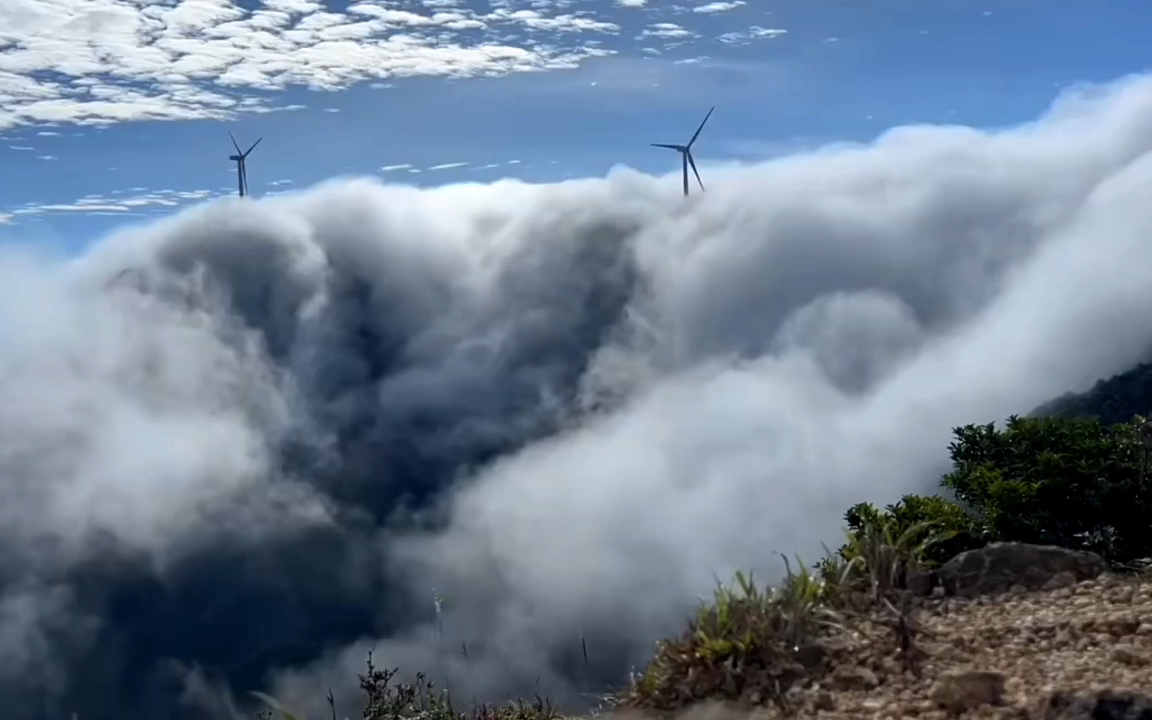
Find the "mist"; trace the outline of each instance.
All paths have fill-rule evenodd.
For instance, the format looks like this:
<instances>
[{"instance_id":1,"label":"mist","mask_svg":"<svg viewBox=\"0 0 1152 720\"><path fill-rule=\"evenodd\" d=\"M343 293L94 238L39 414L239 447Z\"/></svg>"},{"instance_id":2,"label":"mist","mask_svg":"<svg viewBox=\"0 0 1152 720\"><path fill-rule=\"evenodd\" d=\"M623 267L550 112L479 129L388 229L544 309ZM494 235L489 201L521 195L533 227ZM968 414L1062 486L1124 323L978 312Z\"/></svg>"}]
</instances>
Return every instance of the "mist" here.
<instances>
[{"instance_id":1,"label":"mist","mask_svg":"<svg viewBox=\"0 0 1152 720\"><path fill-rule=\"evenodd\" d=\"M509 181L422 189L349 178L258 201L226 199L111 234L75 257L59 257L18 244L0 247L0 702L18 718L233 717L249 690L266 689L301 711L317 712L331 686L346 714L369 648L378 665L427 672L459 697L481 701L540 691L574 708L645 662L658 638L679 631L698 599L738 568L770 580L784 568L777 552L815 560L840 538L843 511L856 501L894 502L902 493L932 491L945 468L952 427L1016 414L1146 359L1152 337L1152 76L1065 92L1037 122L994 131L938 126L897 127L867 145L839 145L759 164L709 168L709 193L683 199L676 176L657 178L619 167L603 177L540 186Z\"/></svg>"}]
</instances>

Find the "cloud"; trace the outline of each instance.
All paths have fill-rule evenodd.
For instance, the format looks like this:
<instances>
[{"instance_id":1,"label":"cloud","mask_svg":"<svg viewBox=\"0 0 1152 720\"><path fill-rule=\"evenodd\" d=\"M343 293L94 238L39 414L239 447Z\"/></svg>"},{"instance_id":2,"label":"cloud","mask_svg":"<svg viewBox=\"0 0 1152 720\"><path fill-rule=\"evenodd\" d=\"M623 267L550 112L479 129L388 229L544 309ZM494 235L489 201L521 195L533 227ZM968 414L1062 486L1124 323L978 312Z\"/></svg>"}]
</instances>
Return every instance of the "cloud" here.
<instances>
[{"instance_id":1,"label":"cloud","mask_svg":"<svg viewBox=\"0 0 1152 720\"><path fill-rule=\"evenodd\" d=\"M698 13L712 14L729 11L747 4L742 0L730 0L726 1L711 2L692 8L693 12Z\"/></svg>"},{"instance_id":2,"label":"cloud","mask_svg":"<svg viewBox=\"0 0 1152 720\"><path fill-rule=\"evenodd\" d=\"M412 168L412 164L399 164L384 166L380 167L380 171L385 172L389 172L408 169Z\"/></svg>"},{"instance_id":3,"label":"cloud","mask_svg":"<svg viewBox=\"0 0 1152 720\"><path fill-rule=\"evenodd\" d=\"M649 24L643 32L639 35L637 39L642 39L650 37L655 37L667 39L680 39L698 37L697 33L689 30L675 23L665 22Z\"/></svg>"},{"instance_id":4,"label":"cloud","mask_svg":"<svg viewBox=\"0 0 1152 720\"><path fill-rule=\"evenodd\" d=\"M482 699L536 689L578 704L580 691L616 681L650 654L654 638L680 629L699 595L739 566L769 577L780 570L774 549L813 558L837 539L846 506L932 488L945 464L952 426L999 419L1140 361L1152 340L1152 295L1144 270L1152 260L1152 76L1067 95L1036 123L994 132L928 125L894 129L870 145L839 145L754 165L705 168L709 194L682 199L677 174L656 179L630 170L557 184L471 183L424 189L355 179L261 200L222 199L110 235L77 258L53 258L37 245L0 245L0 616L0 702L13 717L171 717L179 701L209 701L222 681L241 694L273 676L275 691L305 712L321 711L327 686L342 695L372 645L379 664L449 676L454 694ZM433 587L444 603L439 626L432 608ZM579 639L587 640L590 667L579 661Z\"/></svg>"},{"instance_id":5,"label":"cloud","mask_svg":"<svg viewBox=\"0 0 1152 720\"><path fill-rule=\"evenodd\" d=\"M454 162L450 163L446 163L432 166L426 169L430 171L459 168L470 164L467 162Z\"/></svg>"},{"instance_id":6,"label":"cloud","mask_svg":"<svg viewBox=\"0 0 1152 720\"><path fill-rule=\"evenodd\" d=\"M622 7L635 8L641 8L646 6L648 0L615 0L616 4Z\"/></svg>"},{"instance_id":7,"label":"cloud","mask_svg":"<svg viewBox=\"0 0 1152 720\"><path fill-rule=\"evenodd\" d=\"M425 3L423 9L399 9L371 0L356 1L339 11L325 3L302 0L267 0L253 10L234 0L207 0L197 3L141 3L134 0L25 0L0 6L0 130L21 125L52 123L106 124L136 120L214 119L299 108L284 105L265 92L297 86L320 90L343 89L360 82L411 76L468 77L575 67L581 60L614 52L578 41L579 33L615 34L620 28L587 12L553 15L544 10L498 7L484 14L448 3ZM520 30L530 31L531 39L515 46L498 39Z\"/></svg>"},{"instance_id":8,"label":"cloud","mask_svg":"<svg viewBox=\"0 0 1152 720\"><path fill-rule=\"evenodd\" d=\"M9 222L55 214L112 214L139 215L141 210L146 208L165 209L169 210L221 195L207 190L188 190L180 191L167 189L149 192L146 188L135 187L128 190L112 191L104 195L92 194L81 197L71 203L30 203L2 209ZM54 160L50 155L39 159ZM231 194L230 189L223 194Z\"/></svg>"},{"instance_id":9,"label":"cloud","mask_svg":"<svg viewBox=\"0 0 1152 720\"><path fill-rule=\"evenodd\" d=\"M717 37L720 42L730 45L746 45L756 40L765 39L772 39L787 34L787 30L782 29L766 28L754 25L749 27L746 31L735 31L722 34Z\"/></svg>"}]
</instances>

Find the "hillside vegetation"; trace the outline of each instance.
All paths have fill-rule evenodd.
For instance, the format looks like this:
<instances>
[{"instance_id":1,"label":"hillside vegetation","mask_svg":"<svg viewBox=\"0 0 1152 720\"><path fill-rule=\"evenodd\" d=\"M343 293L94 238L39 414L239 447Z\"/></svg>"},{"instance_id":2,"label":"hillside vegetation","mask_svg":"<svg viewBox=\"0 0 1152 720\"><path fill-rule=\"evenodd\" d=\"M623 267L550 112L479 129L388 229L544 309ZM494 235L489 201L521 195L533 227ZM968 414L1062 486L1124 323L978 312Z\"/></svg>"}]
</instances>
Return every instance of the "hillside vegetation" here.
<instances>
[{"instance_id":1,"label":"hillside vegetation","mask_svg":"<svg viewBox=\"0 0 1152 720\"><path fill-rule=\"evenodd\" d=\"M1152 551L1152 423L1137 413L1117 423L1118 414L1145 407L1152 383L1152 364L1099 384L1086 395L1059 398L1026 418L1011 416L1000 428L992 424L957 427L949 450L953 466L934 495L908 495L883 508L858 503L845 512L846 533L843 545L812 565L792 561L780 586L766 589L742 574L717 589L680 636L663 641L646 669L605 702L605 710L674 714L705 701L727 702L764 717L947 717L973 710L980 717L1098 718L1073 693L1096 692L1118 683L1152 688L1152 585L1144 571ZM408 685L370 664L361 684L365 697L363 720L551 720L558 714L545 699L459 710L421 678ZM1053 577L1023 578L994 597L964 597L958 583L974 581L967 558L1013 549L998 542L1058 547L1018 561L1029 568L1053 561ZM274 716L293 717L268 698ZM1044 694L1043 708L1029 710L1038 694Z\"/></svg>"}]
</instances>

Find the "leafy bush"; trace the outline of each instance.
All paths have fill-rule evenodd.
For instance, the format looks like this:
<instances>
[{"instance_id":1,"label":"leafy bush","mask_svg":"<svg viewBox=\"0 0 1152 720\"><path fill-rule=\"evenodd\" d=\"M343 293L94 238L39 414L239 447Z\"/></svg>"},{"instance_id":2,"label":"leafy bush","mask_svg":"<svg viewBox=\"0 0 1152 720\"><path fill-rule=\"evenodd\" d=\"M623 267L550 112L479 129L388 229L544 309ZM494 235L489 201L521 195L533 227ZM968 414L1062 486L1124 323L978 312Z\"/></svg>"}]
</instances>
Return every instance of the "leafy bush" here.
<instances>
[{"instance_id":1,"label":"leafy bush","mask_svg":"<svg viewBox=\"0 0 1152 720\"><path fill-rule=\"evenodd\" d=\"M621 704L660 711L672 711L704 699L780 698L780 694L806 673L805 658L826 629L837 626L840 618L830 603L829 584L802 565L796 574L788 566L788 575L780 588L758 589L751 577L737 572L735 588L721 585L716 589L712 605L703 604L685 634L660 643L654 660L621 697Z\"/></svg>"},{"instance_id":2,"label":"leafy bush","mask_svg":"<svg viewBox=\"0 0 1152 720\"><path fill-rule=\"evenodd\" d=\"M1147 421L1139 416L1131 423L1105 426L1093 418L1023 418L1011 416L1002 430L989 425L969 425L955 430L956 441L949 446L954 468L941 483L977 514L984 535L991 540L1029 542L1092 550L1115 562L1129 561L1152 554L1152 534L1148 533L1152 496L1147 479L1149 450Z\"/></svg>"},{"instance_id":3,"label":"leafy bush","mask_svg":"<svg viewBox=\"0 0 1152 720\"><path fill-rule=\"evenodd\" d=\"M854 546L863 543L870 534L882 533L887 536L887 545L903 548L902 554L912 558L917 566L925 568L936 567L962 551L983 546L987 542L985 530L979 518L960 505L939 496L905 495L899 502L889 505L882 511L867 503L859 503L844 513L849 536L847 545L841 549L841 554L851 558Z\"/></svg>"}]
</instances>

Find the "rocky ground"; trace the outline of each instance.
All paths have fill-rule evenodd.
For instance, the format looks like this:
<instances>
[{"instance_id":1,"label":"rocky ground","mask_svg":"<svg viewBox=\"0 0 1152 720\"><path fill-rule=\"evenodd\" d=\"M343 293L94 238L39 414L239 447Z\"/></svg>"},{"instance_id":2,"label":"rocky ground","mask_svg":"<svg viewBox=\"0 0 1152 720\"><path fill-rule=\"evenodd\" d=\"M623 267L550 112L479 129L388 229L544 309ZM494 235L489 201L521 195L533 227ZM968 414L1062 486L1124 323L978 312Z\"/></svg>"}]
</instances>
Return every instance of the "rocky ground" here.
<instances>
[{"instance_id":1,"label":"rocky ground","mask_svg":"<svg viewBox=\"0 0 1152 720\"><path fill-rule=\"evenodd\" d=\"M900 612L894 606L853 619L830 641L831 671L802 690L792 692L788 708L769 707L755 714L764 717L861 718L1034 718L1050 720L1126 717L1152 720L1152 705L1139 710L1140 698L1123 697L1123 692L1152 693L1152 578L1121 578L1105 574L1069 586L1031 591L1019 585L997 596L915 598ZM1124 714L1115 708L1104 715L1102 692L1116 693Z\"/></svg>"}]
</instances>

